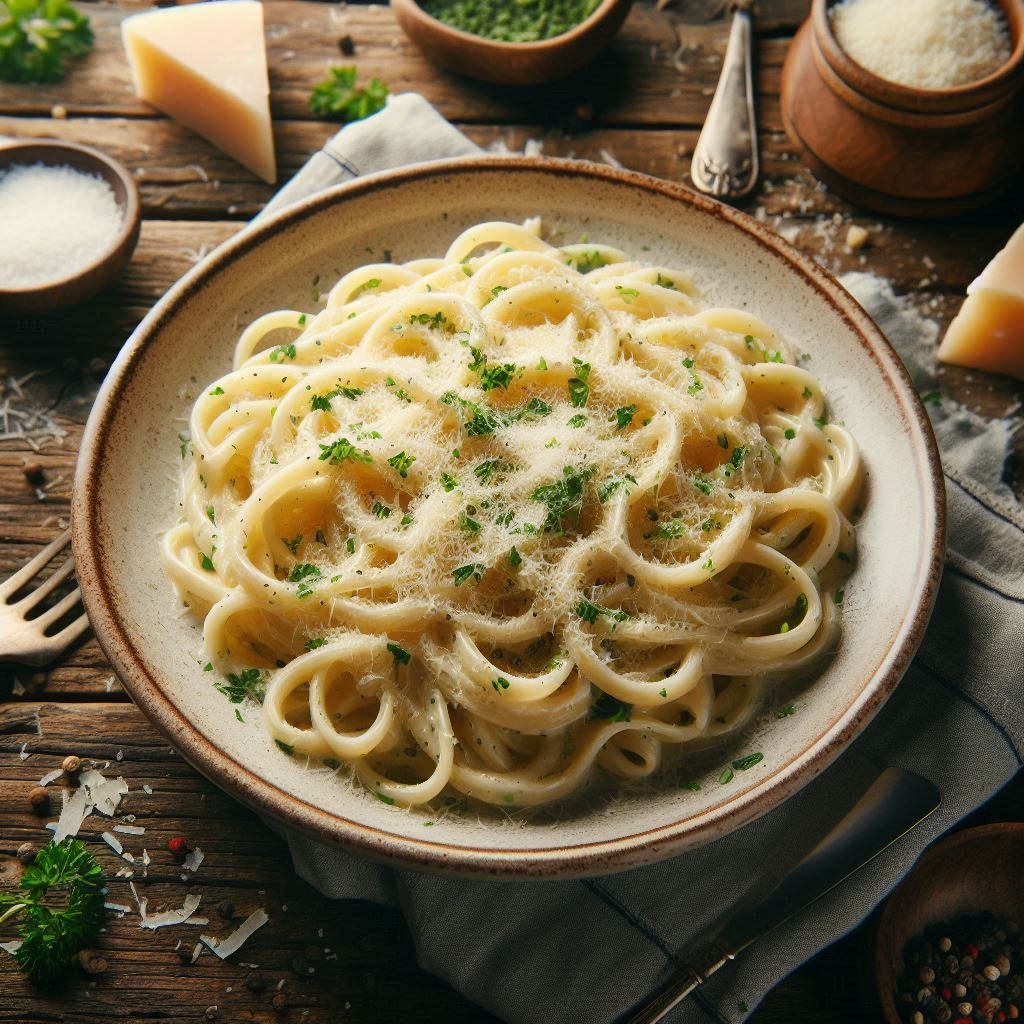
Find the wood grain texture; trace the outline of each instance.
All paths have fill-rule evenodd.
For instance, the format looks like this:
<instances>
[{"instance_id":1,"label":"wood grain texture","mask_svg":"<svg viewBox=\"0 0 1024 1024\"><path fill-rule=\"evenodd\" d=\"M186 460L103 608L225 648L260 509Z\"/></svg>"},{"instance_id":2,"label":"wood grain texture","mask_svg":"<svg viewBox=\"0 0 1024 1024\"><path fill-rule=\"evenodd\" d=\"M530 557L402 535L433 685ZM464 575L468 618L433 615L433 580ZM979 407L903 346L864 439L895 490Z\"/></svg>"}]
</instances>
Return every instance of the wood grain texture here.
<instances>
[{"instance_id":1,"label":"wood grain texture","mask_svg":"<svg viewBox=\"0 0 1024 1024\"><path fill-rule=\"evenodd\" d=\"M213 908L229 897L241 913L265 905L273 920L230 962L205 953L195 965L182 964L173 949L180 935L192 949L199 928L141 931L137 916L113 917L99 944L110 969L96 978L77 977L65 994L46 996L33 992L0 952L0 1024L200 1021L216 1005L216 1019L233 1022L487 1022L490 1018L415 966L412 944L399 914L365 904L330 904L293 876L282 842L174 755L123 694L95 639L89 638L45 671L0 665L0 886L16 877L12 853L22 841L45 839L41 820L28 812L27 791L69 751L107 762L130 783L122 809L148 830L144 838L122 836L129 850L149 849L154 861L139 890L155 909L180 905L186 891L201 895L215 935L230 929ZM149 6L144 0L83 3L97 30L97 48L64 82L41 87L0 84L0 135L59 138L98 145L129 167L141 189L145 219L137 253L114 290L81 307L45 318L0 319L0 409L45 411L67 435L37 451L25 440L0 441L0 579L14 570L67 523L76 451L88 411L110 361L154 301L208 249L229 239L274 191L199 138L134 100L119 38L122 17ZM715 0L675 0L660 12L650 0L639 1L617 41L591 68L571 81L547 89L517 90L483 85L434 69L399 32L385 7L270 0L265 4L276 141L282 180L294 174L337 126L313 119L306 104L310 90L332 64L356 62L362 77L378 74L396 91L419 90L482 147L610 161L672 180L686 181L693 148L717 78L726 37L725 23L698 21ZM818 185L783 134L778 111L779 74L790 36L807 11L808 0L760 0L758 19L758 93L764 178L744 207L835 273L858 268L885 277L944 327L960 305L965 287L1024 216L1024 188L989 210L952 222L901 222L854 210ZM848 1024L878 1016L859 996L871 934L867 926L830 949L778 986L752 1018L758 1024L811 1020ZM1006 379L951 367L938 371L943 392L993 418L1018 407L1024 389ZM194 879L184 882L164 845L176 833L203 847L207 859ZM980 814L1021 817L1024 780L1020 780ZM94 817L84 831L111 876L120 862L95 836L104 826ZM843 243L851 223L870 229L870 246L854 254ZM1010 475L1024 490L1024 432L1019 430ZM27 462L42 466L43 500L24 475ZM125 879L114 879L110 899L133 906ZM354 58L342 58L336 44L343 34L355 41ZM283 1009L270 1003L282 978ZM248 962L261 965L247 988ZM59 104L69 116L50 116Z\"/></svg>"}]
</instances>

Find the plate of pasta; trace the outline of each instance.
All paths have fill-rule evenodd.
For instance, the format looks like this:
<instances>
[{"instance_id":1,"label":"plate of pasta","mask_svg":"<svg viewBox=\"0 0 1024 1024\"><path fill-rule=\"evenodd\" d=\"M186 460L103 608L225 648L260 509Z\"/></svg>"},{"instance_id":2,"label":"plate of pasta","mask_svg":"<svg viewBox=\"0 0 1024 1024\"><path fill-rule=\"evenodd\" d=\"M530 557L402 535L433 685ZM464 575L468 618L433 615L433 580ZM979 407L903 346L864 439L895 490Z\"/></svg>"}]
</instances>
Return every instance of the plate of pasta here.
<instances>
[{"instance_id":1,"label":"plate of pasta","mask_svg":"<svg viewBox=\"0 0 1024 1024\"><path fill-rule=\"evenodd\" d=\"M447 871L554 877L622 869L706 842L771 809L827 766L891 694L921 638L937 589L944 533L941 476L928 422L900 363L865 313L831 278L750 218L653 178L574 162L484 159L440 162L355 181L290 209L226 245L174 287L141 324L112 369L87 428L76 484L73 543L87 608L101 643L135 701L196 767L235 796L289 827L395 862Z\"/></svg>"}]
</instances>

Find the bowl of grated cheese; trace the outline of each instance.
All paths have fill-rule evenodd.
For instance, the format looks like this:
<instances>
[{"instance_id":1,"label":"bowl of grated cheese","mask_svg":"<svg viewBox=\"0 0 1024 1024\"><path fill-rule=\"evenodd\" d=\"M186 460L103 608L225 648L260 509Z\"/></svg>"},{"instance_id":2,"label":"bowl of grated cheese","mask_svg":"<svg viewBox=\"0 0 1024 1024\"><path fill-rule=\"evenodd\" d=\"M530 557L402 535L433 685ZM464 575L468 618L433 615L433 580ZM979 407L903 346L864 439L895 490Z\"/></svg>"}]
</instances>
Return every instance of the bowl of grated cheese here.
<instances>
[{"instance_id":1,"label":"bowl of grated cheese","mask_svg":"<svg viewBox=\"0 0 1024 1024\"><path fill-rule=\"evenodd\" d=\"M1024 7L1022 0L907 0L895 5L882 0L814 0L810 16L793 41L783 69L781 89L782 118L789 137L802 148L807 165L834 191L852 201L885 213L908 216L951 215L982 205L1011 184L1024 164Z\"/></svg>"},{"instance_id":2,"label":"bowl of grated cheese","mask_svg":"<svg viewBox=\"0 0 1024 1024\"><path fill-rule=\"evenodd\" d=\"M139 237L141 213L138 191L127 169L106 155L90 146L43 140L22 140L0 146L0 221L5 225L0 240L0 313L24 314L49 312L87 300L113 282L129 260Z\"/></svg>"}]
</instances>

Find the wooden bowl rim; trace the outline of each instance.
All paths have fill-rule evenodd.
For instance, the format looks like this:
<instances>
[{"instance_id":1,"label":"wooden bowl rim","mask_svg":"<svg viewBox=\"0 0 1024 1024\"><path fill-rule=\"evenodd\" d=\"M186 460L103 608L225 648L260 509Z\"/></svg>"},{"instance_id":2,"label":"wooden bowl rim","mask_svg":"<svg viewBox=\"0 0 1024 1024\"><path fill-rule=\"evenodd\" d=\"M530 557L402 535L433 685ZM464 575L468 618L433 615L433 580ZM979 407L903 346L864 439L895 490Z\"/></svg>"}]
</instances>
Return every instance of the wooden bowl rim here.
<instances>
[{"instance_id":1,"label":"wooden bowl rim","mask_svg":"<svg viewBox=\"0 0 1024 1024\"><path fill-rule=\"evenodd\" d=\"M430 14L415 0L391 0L391 6L421 28L433 31L448 38L450 42L472 47L495 56L511 53L518 55L549 55L584 38L618 8L631 5L634 0L602 0L590 15L566 32L541 40L530 42L518 42L495 40L456 28Z\"/></svg>"},{"instance_id":2,"label":"wooden bowl rim","mask_svg":"<svg viewBox=\"0 0 1024 1024\"><path fill-rule=\"evenodd\" d=\"M989 75L963 85L942 89L926 89L905 85L882 77L857 62L843 49L833 31L828 11L837 0L813 0L811 18L815 37L824 55L836 73L851 87L869 97L890 106L913 111L950 112L985 105L1014 89L1014 76L1020 76L1024 62L1024 0L994 0L1003 12L1010 28L1012 45L1010 58Z\"/></svg>"},{"instance_id":3,"label":"wooden bowl rim","mask_svg":"<svg viewBox=\"0 0 1024 1024\"><path fill-rule=\"evenodd\" d=\"M49 166L61 166L60 154L75 153L81 163L92 163L96 173L113 186L115 179L124 188L124 202L117 202L123 214L121 227L105 251L90 262L72 273L39 284L15 288L0 287L0 306L7 300L50 297L57 302L66 288L120 258L124 249L136 235L141 217L141 206L137 185L128 170L118 161L92 146L53 139L20 139L0 144L0 173L15 166L39 163ZM23 154L24 159L7 159L10 154ZM82 166L75 170L84 171Z\"/></svg>"},{"instance_id":4,"label":"wooden bowl rim","mask_svg":"<svg viewBox=\"0 0 1024 1024\"><path fill-rule=\"evenodd\" d=\"M910 879L919 872L954 854L962 847L985 841L998 836L1015 836L1024 842L1024 821L992 823L954 832L940 839L922 853L910 871L889 895L882 907L875 930L875 939L873 953L873 969L876 992L886 1024L903 1024L902 1019L894 1007L892 980L889 976L887 966L891 953L889 946L883 947L877 939L892 916L901 909L902 896Z\"/></svg>"}]
</instances>

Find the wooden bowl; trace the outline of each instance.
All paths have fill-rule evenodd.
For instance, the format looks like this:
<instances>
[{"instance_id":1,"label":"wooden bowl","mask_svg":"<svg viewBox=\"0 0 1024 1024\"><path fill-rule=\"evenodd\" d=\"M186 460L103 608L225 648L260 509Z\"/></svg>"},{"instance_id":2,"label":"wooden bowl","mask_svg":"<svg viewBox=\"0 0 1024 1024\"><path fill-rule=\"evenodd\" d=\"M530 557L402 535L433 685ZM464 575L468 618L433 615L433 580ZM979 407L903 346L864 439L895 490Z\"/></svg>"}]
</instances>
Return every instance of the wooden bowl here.
<instances>
[{"instance_id":1,"label":"wooden bowl","mask_svg":"<svg viewBox=\"0 0 1024 1024\"><path fill-rule=\"evenodd\" d=\"M127 263L138 240L141 218L141 209L137 187L126 168L102 152L89 146L55 141L26 140L0 145L0 175L14 167L39 164L70 167L77 171L100 177L110 185L122 214L122 226L104 253L78 271L42 284L17 288L0 288L0 313L44 313L85 301L111 284Z\"/></svg>"},{"instance_id":2,"label":"wooden bowl","mask_svg":"<svg viewBox=\"0 0 1024 1024\"><path fill-rule=\"evenodd\" d=\"M887 1024L903 1024L894 1000L897 979L904 971L903 950L907 940L922 933L928 927L967 913L987 911L997 916L1024 924L1024 885L1022 879L1024 860L1024 823L996 823L955 833L934 845L924 853L911 873L890 896L883 908L877 928L874 955L874 971L878 997Z\"/></svg>"},{"instance_id":3,"label":"wooden bowl","mask_svg":"<svg viewBox=\"0 0 1024 1024\"><path fill-rule=\"evenodd\" d=\"M428 57L448 69L474 78L502 84L529 85L551 81L568 76L590 62L622 26L634 0L603 0L589 17L569 31L552 38L530 43L515 43L493 40L454 28L430 15L414 0L392 0L391 7L401 28Z\"/></svg>"},{"instance_id":4,"label":"wooden bowl","mask_svg":"<svg viewBox=\"0 0 1024 1024\"><path fill-rule=\"evenodd\" d=\"M991 75L966 85L945 90L917 89L886 80L864 69L843 51L833 33L828 11L833 0L813 0L811 15L798 32L784 63L781 92L782 121L792 141L801 147L812 170L838 194L854 202L885 213L910 216L950 215L985 203L1024 166L1024 0L998 0L1011 30L1012 50L1010 59Z\"/></svg>"}]
</instances>

